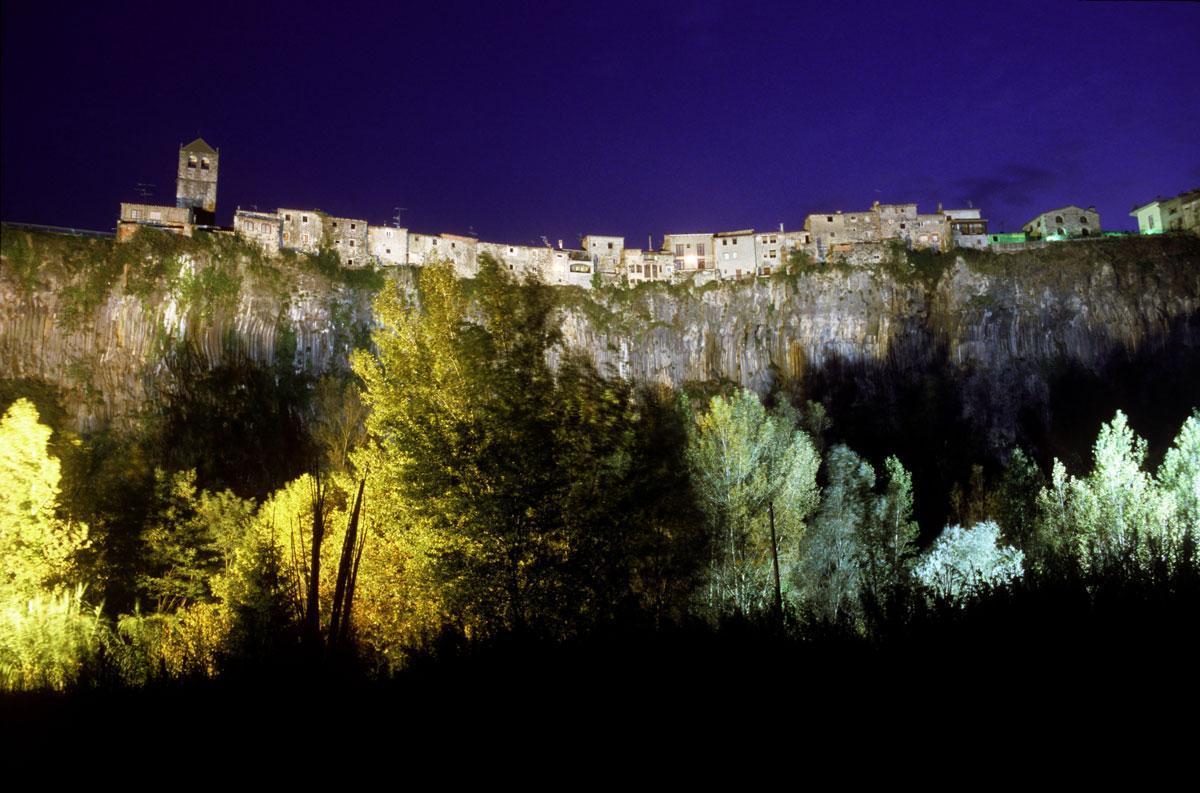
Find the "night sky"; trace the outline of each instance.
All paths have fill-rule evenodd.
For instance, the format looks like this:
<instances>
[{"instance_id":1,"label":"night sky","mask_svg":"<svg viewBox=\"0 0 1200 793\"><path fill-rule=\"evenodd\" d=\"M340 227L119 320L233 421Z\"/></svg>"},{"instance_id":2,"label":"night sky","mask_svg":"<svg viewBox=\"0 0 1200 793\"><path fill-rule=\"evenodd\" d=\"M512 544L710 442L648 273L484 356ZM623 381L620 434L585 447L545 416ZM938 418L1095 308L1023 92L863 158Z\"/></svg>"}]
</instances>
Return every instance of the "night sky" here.
<instances>
[{"instance_id":1,"label":"night sky","mask_svg":"<svg viewBox=\"0 0 1200 793\"><path fill-rule=\"evenodd\" d=\"M157 201L173 204L176 149L199 134L222 152L217 219L229 224L235 208L309 207L383 223L402 205L405 225L429 232L469 232L497 241L576 240L583 232L624 234L632 247L667 232L800 226L807 212L862 209L874 201L982 207L994 230L1016 229L1039 212L1071 203L1097 206L1105 228L1134 228L1131 205L1200 185L1200 4L1076 2L990 3L738 3L337 3L318 9L305 3L63 3L17 0L3 4L2 219L109 230L122 200L137 200L136 183L155 183Z\"/></svg>"}]
</instances>

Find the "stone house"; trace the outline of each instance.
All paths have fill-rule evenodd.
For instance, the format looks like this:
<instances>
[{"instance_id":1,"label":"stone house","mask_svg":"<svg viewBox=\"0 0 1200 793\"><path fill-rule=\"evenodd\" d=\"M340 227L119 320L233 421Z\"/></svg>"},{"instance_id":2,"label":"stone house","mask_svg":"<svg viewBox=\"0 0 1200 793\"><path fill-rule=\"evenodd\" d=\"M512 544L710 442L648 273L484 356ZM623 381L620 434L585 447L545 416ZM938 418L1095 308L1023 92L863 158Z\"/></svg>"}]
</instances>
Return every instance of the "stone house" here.
<instances>
[{"instance_id":1,"label":"stone house","mask_svg":"<svg viewBox=\"0 0 1200 793\"><path fill-rule=\"evenodd\" d=\"M234 217L234 232L241 237L257 244L269 255L277 255L280 249L282 228L279 214L247 210L243 210L239 207L236 211Z\"/></svg>"},{"instance_id":2,"label":"stone house","mask_svg":"<svg viewBox=\"0 0 1200 793\"><path fill-rule=\"evenodd\" d=\"M590 256L594 270L606 276L614 277L619 274L624 246L624 238L619 236L593 235L587 235L582 238L582 250Z\"/></svg>"},{"instance_id":3,"label":"stone house","mask_svg":"<svg viewBox=\"0 0 1200 793\"><path fill-rule=\"evenodd\" d=\"M1093 206L1085 209L1072 205L1063 207L1042 213L1024 225L1022 229L1029 239L1045 239L1051 241L1083 237L1099 236L1101 232L1100 217Z\"/></svg>"},{"instance_id":4,"label":"stone house","mask_svg":"<svg viewBox=\"0 0 1200 793\"><path fill-rule=\"evenodd\" d=\"M408 264L408 237L409 233L407 229L388 226L368 226L368 250L376 262L385 266L395 266Z\"/></svg>"},{"instance_id":5,"label":"stone house","mask_svg":"<svg viewBox=\"0 0 1200 793\"><path fill-rule=\"evenodd\" d=\"M736 279L757 274L757 259L755 249L755 233L753 229L717 233L713 235L714 260L716 268L724 279Z\"/></svg>"},{"instance_id":6,"label":"stone house","mask_svg":"<svg viewBox=\"0 0 1200 793\"><path fill-rule=\"evenodd\" d=\"M714 235L710 233L688 233L684 234L664 234L664 250L671 254L675 274L691 271L711 269L714 267Z\"/></svg>"},{"instance_id":7,"label":"stone house","mask_svg":"<svg viewBox=\"0 0 1200 793\"><path fill-rule=\"evenodd\" d=\"M362 267L372 263L372 259L369 249L368 224L366 220L331 216L321 213L323 239L338 255L343 265L347 267Z\"/></svg>"},{"instance_id":8,"label":"stone house","mask_svg":"<svg viewBox=\"0 0 1200 793\"><path fill-rule=\"evenodd\" d=\"M1195 189L1168 199L1160 197L1148 203L1134 207L1130 214L1137 219L1140 234L1156 234L1171 231L1189 231L1200 234L1200 189Z\"/></svg>"},{"instance_id":9,"label":"stone house","mask_svg":"<svg viewBox=\"0 0 1200 793\"><path fill-rule=\"evenodd\" d=\"M147 226L171 233L192 237L195 228L194 213L191 208L121 202L117 227L116 242L127 242L140 227Z\"/></svg>"},{"instance_id":10,"label":"stone house","mask_svg":"<svg viewBox=\"0 0 1200 793\"><path fill-rule=\"evenodd\" d=\"M986 249L989 244L987 226L987 220L982 218L980 209L972 208L945 210L944 213L949 220L951 241L954 246L975 249Z\"/></svg>"}]
</instances>

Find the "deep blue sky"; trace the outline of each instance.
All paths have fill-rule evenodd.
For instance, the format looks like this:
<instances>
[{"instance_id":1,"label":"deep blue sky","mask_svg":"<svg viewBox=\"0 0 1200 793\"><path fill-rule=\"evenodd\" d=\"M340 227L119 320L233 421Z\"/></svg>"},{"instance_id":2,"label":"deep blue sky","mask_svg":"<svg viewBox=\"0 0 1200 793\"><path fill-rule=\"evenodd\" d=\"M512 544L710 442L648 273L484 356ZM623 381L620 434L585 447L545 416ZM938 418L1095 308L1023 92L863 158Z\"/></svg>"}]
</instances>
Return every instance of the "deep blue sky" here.
<instances>
[{"instance_id":1,"label":"deep blue sky","mask_svg":"<svg viewBox=\"0 0 1200 793\"><path fill-rule=\"evenodd\" d=\"M625 234L632 246L668 231L798 227L807 212L868 207L872 200L980 205L994 228L1016 228L1040 211L1070 203L1098 206L1104 227L1132 228L1132 204L1200 185L1200 5L1160 3L739 3L336 3L95 3L4 0L3 13L2 186L0 216L7 220L104 229L113 226L119 200L134 200L136 182L155 182L159 200L173 204L176 149L199 132L222 153L217 215L227 223L236 205L312 207L384 223L399 204L407 225L428 232L473 230L496 241L575 240L581 232Z\"/></svg>"}]
</instances>

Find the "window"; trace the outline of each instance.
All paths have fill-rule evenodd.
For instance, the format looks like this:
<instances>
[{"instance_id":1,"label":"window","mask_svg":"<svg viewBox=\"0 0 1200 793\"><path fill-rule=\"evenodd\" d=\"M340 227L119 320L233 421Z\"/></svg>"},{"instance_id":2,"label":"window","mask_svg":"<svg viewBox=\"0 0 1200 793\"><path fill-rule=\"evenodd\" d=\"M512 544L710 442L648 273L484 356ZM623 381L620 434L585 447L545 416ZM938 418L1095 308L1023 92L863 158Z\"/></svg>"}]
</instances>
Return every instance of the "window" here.
<instances>
[{"instance_id":1,"label":"window","mask_svg":"<svg viewBox=\"0 0 1200 793\"><path fill-rule=\"evenodd\" d=\"M902 229L906 229L906 224L902 223L900 225L901 230Z\"/></svg>"},{"instance_id":2,"label":"window","mask_svg":"<svg viewBox=\"0 0 1200 793\"><path fill-rule=\"evenodd\" d=\"M674 247L676 248L675 253L676 256L684 256L684 244L678 244Z\"/></svg>"},{"instance_id":3,"label":"window","mask_svg":"<svg viewBox=\"0 0 1200 793\"><path fill-rule=\"evenodd\" d=\"M283 233L283 241L285 242L289 242L290 238L290 236L289 232L285 231Z\"/></svg>"},{"instance_id":4,"label":"window","mask_svg":"<svg viewBox=\"0 0 1200 793\"><path fill-rule=\"evenodd\" d=\"M149 214L149 218L152 220L161 220L161 211L151 211Z\"/></svg>"},{"instance_id":5,"label":"window","mask_svg":"<svg viewBox=\"0 0 1200 793\"><path fill-rule=\"evenodd\" d=\"M392 231L389 229L390 230L386 230L385 235L388 239L392 238Z\"/></svg>"},{"instance_id":6,"label":"window","mask_svg":"<svg viewBox=\"0 0 1200 793\"><path fill-rule=\"evenodd\" d=\"M131 218L136 219L140 218L141 213L139 209L133 209L131 212Z\"/></svg>"},{"instance_id":7,"label":"window","mask_svg":"<svg viewBox=\"0 0 1200 793\"><path fill-rule=\"evenodd\" d=\"M189 156L187 164L187 168L195 169L197 166L197 158L194 156Z\"/></svg>"},{"instance_id":8,"label":"window","mask_svg":"<svg viewBox=\"0 0 1200 793\"><path fill-rule=\"evenodd\" d=\"M722 246L726 246L728 244L728 240L724 239L722 241Z\"/></svg>"},{"instance_id":9,"label":"window","mask_svg":"<svg viewBox=\"0 0 1200 793\"><path fill-rule=\"evenodd\" d=\"M350 225L351 230L355 230L356 228L356 224L352 222Z\"/></svg>"},{"instance_id":10,"label":"window","mask_svg":"<svg viewBox=\"0 0 1200 793\"><path fill-rule=\"evenodd\" d=\"M1080 219L1080 223L1084 225L1088 225L1088 220L1086 216L1081 216Z\"/></svg>"},{"instance_id":11,"label":"window","mask_svg":"<svg viewBox=\"0 0 1200 793\"><path fill-rule=\"evenodd\" d=\"M833 222L833 217L831 216L827 216L827 222Z\"/></svg>"},{"instance_id":12,"label":"window","mask_svg":"<svg viewBox=\"0 0 1200 793\"><path fill-rule=\"evenodd\" d=\"M1055 217L1055 221L1053 221L1057 224L1061 224L1064 222L1063 217L1060 215Z\"/></svg>"},{"instance_id":13,"label":"window","mask_svg":"<svg viewBox=\"0 0 1200 793\"><path fill-rule=\"evenodd\" d=\"M574 273L587 273L591 272L591 266L585 263L572 263L570 266L570 271Z\"/></svg>"},{"instance_id":14,"label":"window","mask_svg":"<svg viewBox=\"0 0 1200 793\"><path fill-rule=\"evenodd\" d=\"M302 215L301 220L302 223L307 224L308 222L308 216L306 215Z\"/></svg>"},{"instance_id":15,"label":"window","mask_svg":"<svg viewBox=\"0 0 1200 793\"><path fill-rule=\"evenodd\" d=\"M338 226L338 225L337 221L333 221L332 224L332 228L336 229Z\"/></svg>"},{"instance_id":16,"label":"window","mask_svg":"<svg viewBox=\"0 0 1200 793\"><path fill-rule=\"evenodd\" d=\"M389 255L391 254L391 250L392 249L388 248L386 250L385 248L385 253Z\"/></svg>"},{"instance_id":17,"label":"window","mask_svg":"<svg viewBox=\"0 0 1200 793\"><path fill-rule=\"evenodd\" d=\"M353 266L354 262L354 260L352 259L348 259L347 262L347 266Z\"/></svg>"},{"instance_id":18,"label":"window","mask_svg":"<svg viewBox=\"0 0 1200 793\"><path fill-rule=\"evenodd\" d=\"M607 245L608 250L613 250L613 243L611 242L610 241Z\"/></svg>"},{"instance_id":19,"label":"window","mask_svg":"<svg viewBox=\"0 0 1200 793\"><path fill-rule=\"evenodd\" d=\"M696 245L697 250L697 254L700 258L706 255L706 244L700 243Z\"/></svg>"},{"instance_id":20,"label":"window","mask_svg":"<svg viewBox=\"0 0 1200 793\"><path fill-rule=\"evenodd\" d=\"M208 158L202 158L200 162L200 168L203 170L209 170L210 167Z\"/></svg>"},{"instance_id":21,"label":"window","mask_svg":"<svg viewBox=\"0 0 1200 793\"><path fill-rule=\"evenodd\" d=\"M733 246L738 244L738 240L739 239L735 238L732 241Z\"/></svg>"},{"instance_id":22,"label":"window","mask_svg":"<svg viewBox=\"0 0 1200 793\"><path fill-rule=\"evenodd\" d=\"M355 246L355 242L354 240L350 240L349 243L350 248L354 248Z\"/></svg>"},{"instance_id":23,"label":"window","mask_svg":"<svg viewBox=\"0 0 1200 793\"><path fill-rule=\"evenodd\" d=\"M289 214L285 214L285 220L287 221L291 221L291 215Z\"/></svg>"}]
</instances>

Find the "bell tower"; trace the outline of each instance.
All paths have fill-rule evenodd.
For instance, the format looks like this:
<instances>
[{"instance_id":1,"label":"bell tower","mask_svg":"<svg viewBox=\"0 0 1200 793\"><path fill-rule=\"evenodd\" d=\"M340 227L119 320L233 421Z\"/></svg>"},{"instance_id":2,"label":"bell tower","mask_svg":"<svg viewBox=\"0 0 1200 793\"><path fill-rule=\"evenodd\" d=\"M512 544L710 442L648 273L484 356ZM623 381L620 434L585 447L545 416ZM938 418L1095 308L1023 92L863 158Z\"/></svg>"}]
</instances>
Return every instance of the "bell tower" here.
<instances>
[{"instance_id":1,"label":"bell tower","mask_svg":"<svg viewBox=\"0 0 1200 793\"><path fill-rule=\"evenodd\" d=\"M211 147L200 137L180 148L177 175L176 206L180 208L190 208L194 210L195 223L203 225L215 224L215 214L219 158L219 153Z\"/></svg>"}]
</instances>

